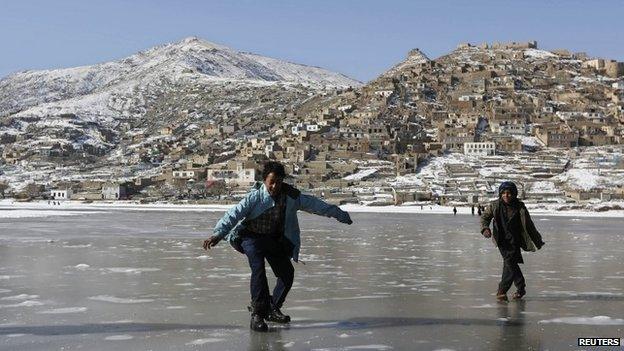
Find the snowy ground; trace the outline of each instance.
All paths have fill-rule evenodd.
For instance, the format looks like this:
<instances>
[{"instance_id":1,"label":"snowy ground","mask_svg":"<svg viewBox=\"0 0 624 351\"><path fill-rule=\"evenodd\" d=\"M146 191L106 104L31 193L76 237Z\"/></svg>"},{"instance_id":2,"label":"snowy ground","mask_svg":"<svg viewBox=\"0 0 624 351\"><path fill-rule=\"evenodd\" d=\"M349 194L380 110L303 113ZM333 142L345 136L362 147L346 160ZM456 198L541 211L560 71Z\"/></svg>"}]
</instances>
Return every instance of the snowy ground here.
<instances>
[{"instance_id":1,"label":"snowy ground","mask_svg":"<svg viewBox=\"0 0 624 351\"><path fill-rule=\"evenodd\" d=\"M0 200L0 218L40 217L56 215L74 215L73 211L93 211L93 212L114 210L135 211L200 212L224 212L233 205L214 204L210 205L191 205L160 203L148 204L140 204L130 201L118 201L86 203L79 201L59 201L54 205L48 201L16 202L11 199ZM379 213L443 214L451 214L454 206L438 206L423 202L421 207L421 203L406 203L400 206L369 206L350 204L341 206L342 209L350 212ZM611 217L620 218L624 217L624 210L612 210L601 212L586 210L557 210L559 205L545 204L534 205L529 203L527 206L531 214L537 216L589 217ZM601 202L593 204L588 203L586 207L592 209L609 204L624 207L624 202L619 201ZM463 206L457 206L458 214L471 214L471 207Z\"/></svg>"},{"instance_id":2,"label":"snowy ground","mask_svg":"<svg viewBox=\"0 0 624 351\"><path fill-rule=\"evenodd\" d=\"M244 257L223 244L207 253L199 247L222 212L180 207L122 209L111 207L36 209L5 209L0 219L0 350L48 350L52 349L125 350L472 350L530 349L553 350L576 349L577 337L623 337L624 320L624 278L622 218L561 217L539 216L535 220L547 243L541 252L526 254L523 269L528 282L527 301L496 304L493 294L500 275L501 259L490 241L479 237L476 216L423 213L352 213L355 223L349 227L327 218L301 214L303 237L302 264L296 265L295 285L283 310L295 318L289 327L272 326L270 334L249 333L247 312L249 271Z\"/></svg>"}]
</instances>

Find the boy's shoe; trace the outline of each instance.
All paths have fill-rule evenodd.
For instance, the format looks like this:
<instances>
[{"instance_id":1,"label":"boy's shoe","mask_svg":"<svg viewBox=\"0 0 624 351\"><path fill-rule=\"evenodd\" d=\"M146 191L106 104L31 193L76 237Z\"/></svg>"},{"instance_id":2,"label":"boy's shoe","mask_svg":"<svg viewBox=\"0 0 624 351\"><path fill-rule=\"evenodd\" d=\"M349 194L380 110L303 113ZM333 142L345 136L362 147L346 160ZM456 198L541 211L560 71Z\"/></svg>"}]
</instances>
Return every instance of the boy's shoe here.
<instances>
[{"instance_id":1,"label":"boy's shoe","mask_svg":"<svg viewBox=\"0 0 624 351\"><path fill-rule=\"evenodd\" d=\"M508 300L507 294L504 292L498 291L496 295L496 297L497 301L502 302L507 302Z\"/></svg>"},{"instance_id":2,"label":"boy's shoe","mask_svg":"<svg viewBox=\"0 0 624 351\"><path fill-rule=\"evenodd\" d=\"M259 332L266 332L268 331L268 327L263 318L259 315L255 313L251 315L250 325L250 329Z\"/></svg>"},{"instance_id":3,"label":"boy's shoe","mask_svg":"<svg viewBox=\"0 0 624 351\"><path fill-rule=\"evenodd\" d=\"M526 291L524 290L517 290L512 296L513 300L517 300L522 299L523 296L526 295Z\"/></svg>"},{"instance_id":4,"label":"boy's shoe","mask_svg":"<svg viewBox=\"0 0 624 351\"><path fill-rule=\"evenodd\" d=\"M267 321L284 324L290 322L291 320L290 316L282 314L282 313L279 308L275 307L269 312L269 314L266 318Z\"/></svg>"}]
</instances>

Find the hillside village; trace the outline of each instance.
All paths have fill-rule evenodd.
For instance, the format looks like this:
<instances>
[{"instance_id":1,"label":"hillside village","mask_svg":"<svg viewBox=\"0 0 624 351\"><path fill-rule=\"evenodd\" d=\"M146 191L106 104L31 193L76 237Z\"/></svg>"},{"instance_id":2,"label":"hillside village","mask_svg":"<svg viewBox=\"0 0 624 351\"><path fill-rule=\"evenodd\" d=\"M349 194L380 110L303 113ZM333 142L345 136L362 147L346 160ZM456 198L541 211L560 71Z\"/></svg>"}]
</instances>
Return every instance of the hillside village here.
<instances>
[{"instance_id":1,"label":"hillside village","mask_svg":"<svg viewBox=\"0 0 624 351\"><path fill-rule=\"evenodd\" d=\"M554 204L561 209L599 203L602 209L617 208L624 195L624 63L561 50L541 51L535 41L521 43L461 44L452 52L433 61L416 48L409 52L406 59L364 86L353 80L334 85L271 81L207 81L191 68L180 72L183 79L159 80L102 97L104 87L89 93L91 97L72 104L55 105L52 97L42 105L23 106L6 102L12 86L0 83L3 110L0 121L0 196L26 199L111 200L233 202L258 178L258 168L267 159L285 162L290 174L288 181L331 202L376 205L420 205L427 204L474 205L492 198L500 181L510 178L520 185L522 197L530 204ZM85 111L84 106L106 106L106 112L97 109ZM69 95L69 100L76 101L81 95Z\"/></svg>"}]
</instances>

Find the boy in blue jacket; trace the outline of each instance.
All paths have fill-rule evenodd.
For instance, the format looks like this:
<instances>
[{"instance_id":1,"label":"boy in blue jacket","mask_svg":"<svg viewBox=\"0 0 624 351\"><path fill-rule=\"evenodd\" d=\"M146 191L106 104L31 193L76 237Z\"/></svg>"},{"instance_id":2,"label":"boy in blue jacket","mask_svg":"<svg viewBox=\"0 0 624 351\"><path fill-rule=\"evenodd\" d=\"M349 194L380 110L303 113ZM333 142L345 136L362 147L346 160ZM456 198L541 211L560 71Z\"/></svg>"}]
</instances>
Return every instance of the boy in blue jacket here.
<instances>
[{"instance_id":1,"label":"boy in blue jacket","mask_svg":"<svg viewBox=\"0 0 624 351\"><path fill-rule=\"evenodd\" d=\"M349 214L336 206L328 204L315 197L303 194L295 188L282 182L286 176L284 167L280 162L268 161L264 166L262 174L263 182L258 182L248 194L235 206L225 213L215 226L213 235L203 242L203 246L206 250L216 245L224 238L238 251L246 255L252 272L250 281L251 303L251 313L250 329L257 331L267 331L268 327L264 320L279 323L290 323L290 317L281 313L280 309L293 283L294 275L294 268L290 260L298 261L300 245L300 231L296 214L298 210L334 218L343 223L352 224ZM265 258L278 279L272 295L270 295L266 276Z\"/></svg>"}]
</instances>

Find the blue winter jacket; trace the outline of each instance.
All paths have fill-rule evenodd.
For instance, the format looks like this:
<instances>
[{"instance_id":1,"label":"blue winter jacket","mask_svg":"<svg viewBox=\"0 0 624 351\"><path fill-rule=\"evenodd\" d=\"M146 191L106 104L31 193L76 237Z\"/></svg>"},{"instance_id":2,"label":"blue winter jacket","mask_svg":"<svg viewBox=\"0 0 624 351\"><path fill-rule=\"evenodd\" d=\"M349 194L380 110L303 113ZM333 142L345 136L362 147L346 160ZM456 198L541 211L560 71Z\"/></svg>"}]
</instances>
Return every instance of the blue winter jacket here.
<instances>
[{"instance_id":1,"label":"blue winter jacket","mask_svg":"<svg viewBox=\"0 0 624 351\"><path fill-rule=\"evenodd\" d=\"M337 206L329 204L313 196L303 194L298 190L287 184L283 184L283 189L286 193L286 204L284 224L284 237L293 245L292 258L296 263L298 260L300 245L300 230L297 217L297 211L302 210L307 212L334 218L343 223L350 223L350 217L348 213L342 210ZM254 219L267 210L275 206L275 202L262 182L257 182L252 189L238 204L227 211L224 215L217 223L214 229L214 234L221 239L226 238L231 244L240 239L240 233L244 228L243 219Z\"/></svg>"}]
</instances>

